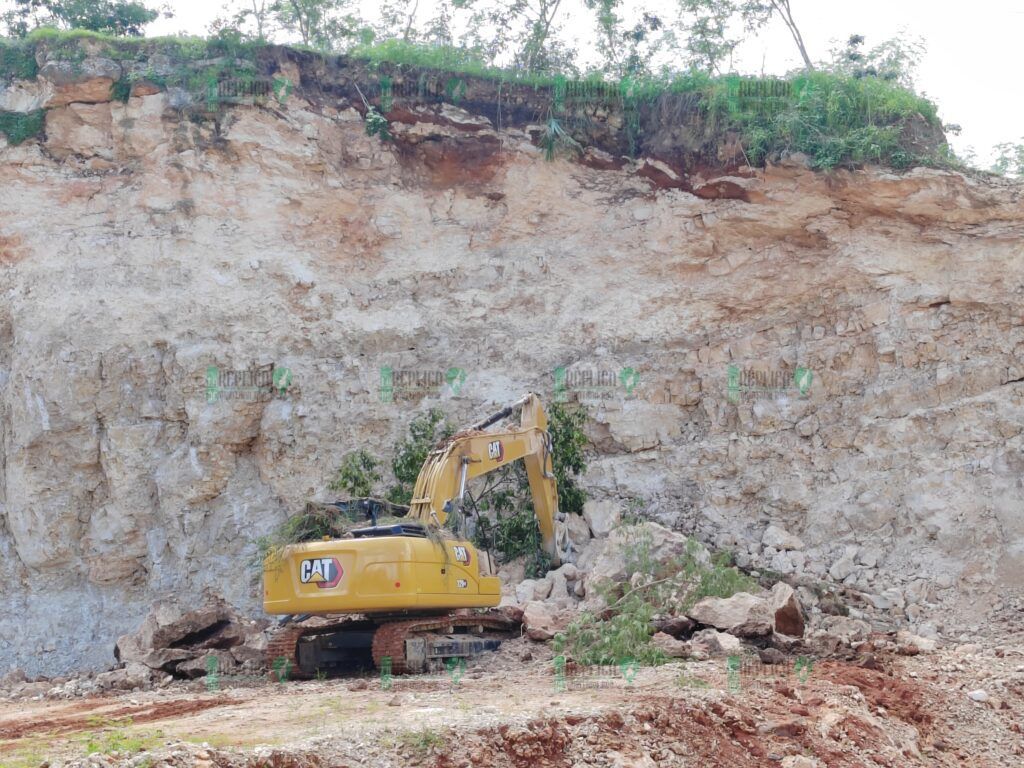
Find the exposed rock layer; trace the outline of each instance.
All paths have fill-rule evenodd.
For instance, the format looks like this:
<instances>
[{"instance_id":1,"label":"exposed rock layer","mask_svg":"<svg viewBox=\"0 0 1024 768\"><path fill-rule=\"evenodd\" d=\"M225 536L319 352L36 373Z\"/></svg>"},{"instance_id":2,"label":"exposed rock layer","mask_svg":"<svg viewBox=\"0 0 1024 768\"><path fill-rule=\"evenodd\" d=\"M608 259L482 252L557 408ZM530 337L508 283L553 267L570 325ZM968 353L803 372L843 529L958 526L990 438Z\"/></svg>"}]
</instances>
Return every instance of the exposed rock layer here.
<instances>
[{"instance_id":1,"label":"exposed rock layer","mask_svg":"<svg viewBox=\"0 0 1024 768\"><path fill-rule=\"evenodd\" d=\"M1024 371L1024 217L1019 186L930 170L811 173L797 162L718 178L690 175L686 188L733 190L716 200L659 182L678 172L660 161L545 162L530 133L448 105L420 107L392 126L395 142L369 137L349 100L295 90L274 106L239 106L199 120L175 110L177 94L140 89L125 103L109 100L109 66L79 82L57 67L36 104L26 85L11 85L4 98L35 109L49 98L44 140L0 149L0 591L0 660L35 673L109 664L115 638L137 627L155 596L195 597L211 587L243 610L257 610L260 596L249 565L254 539L320 492L346 451L388 451L416 411L439 402L460 423L532 389L552 398L557 367L590 406L590 431L599 452L585 480L597 498L631 498L664 523L738 552L739 563L844 580L880 597L915 624L929 618L925 606L963 595L979 607L993 590L1018 590L1024 577L1022 458ZM210 366L221 371L289 368L293 377L283 396L261 379L256 392L206 389ZM394 403L381 397L383 368L393 368ZM451 367L467 373L459 392L442 383Z\"/></svg>"}]
</instances>

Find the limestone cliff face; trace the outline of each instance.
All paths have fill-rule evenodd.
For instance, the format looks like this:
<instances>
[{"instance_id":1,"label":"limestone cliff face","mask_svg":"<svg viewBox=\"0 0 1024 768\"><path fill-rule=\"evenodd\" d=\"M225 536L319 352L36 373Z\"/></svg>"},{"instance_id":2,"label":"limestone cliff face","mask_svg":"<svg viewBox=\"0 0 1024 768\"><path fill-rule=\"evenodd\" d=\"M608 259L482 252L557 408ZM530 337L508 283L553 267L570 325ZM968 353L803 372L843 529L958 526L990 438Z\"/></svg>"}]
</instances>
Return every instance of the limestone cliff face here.
<instances>
[{"instance_id":1,"label":"limestone cliff face","mask_svg":"<svg viewBox=\"0 0 1024 768\"><path fill-rule=\"evenodd\" d=\"M344 453L360 447L386 453L416 412L438 403L458 422L533 389L552 398L557 379L588 403L596 455L587 478L593 496L642 500L652 517L738 551L741 561L789 573L836 577L887 599L913 624L929 618L920 606L1020 589L1024 576L1024 262L1021 188L934 170L812 173L797 162L715 176L652 159L632 161L594 150L579 160L546 161L527 125L497 128L493 119L449 104L412 109L393 122L394 142L368 136L349 100L295 88L270 104L234 106L211 118L189 119L171 91L137 87L125 103L110 100L110 77L94 61L82 74L7 87L5 108L48 106L43 137L0 150L0 662L36 672L109 664L114 637L135 627L155 596L216 590L241 609L258 611L259 591L247 563L256 538L324 489ZM382 396L382 368L391 368L392 403ZM263 378L231 377L262 366Z\"/></svg>"}]
</instances>

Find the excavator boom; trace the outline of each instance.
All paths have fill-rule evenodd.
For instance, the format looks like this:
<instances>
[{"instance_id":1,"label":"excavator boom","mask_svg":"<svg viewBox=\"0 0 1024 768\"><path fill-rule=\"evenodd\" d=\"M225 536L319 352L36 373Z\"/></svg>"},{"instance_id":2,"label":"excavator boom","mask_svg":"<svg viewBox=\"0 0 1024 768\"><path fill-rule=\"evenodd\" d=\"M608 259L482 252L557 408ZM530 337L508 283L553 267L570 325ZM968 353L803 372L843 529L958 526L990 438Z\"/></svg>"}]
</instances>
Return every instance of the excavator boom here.
<instances>
[{"instance_id":1,"label":"excavator boom","mask_svg":"<svg viewBox=\"0 0 1024 768\"><path fill-rule=\"evenodd\" d=\"M443 526L450 514L460 512L468 481L490 473L521 459L525 466L544 549L554 565L560 565L562 556L555 528L558 497L546 416L537 394L531 394L455 436L429 455L417 478L409 515L425 526ZM502 431L485 431L487 427L518 409L521 413L519 427Z\"/></svg>"}]
</instances>

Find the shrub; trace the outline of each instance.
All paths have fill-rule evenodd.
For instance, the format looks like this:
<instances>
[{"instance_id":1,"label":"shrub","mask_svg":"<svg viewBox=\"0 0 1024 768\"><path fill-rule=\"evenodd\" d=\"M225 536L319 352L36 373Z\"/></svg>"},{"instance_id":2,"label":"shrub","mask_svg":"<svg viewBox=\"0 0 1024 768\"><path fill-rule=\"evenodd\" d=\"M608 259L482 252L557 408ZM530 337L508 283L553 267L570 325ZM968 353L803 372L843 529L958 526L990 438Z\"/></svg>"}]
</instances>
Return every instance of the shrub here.
<instances>
[{"instance_id":1,"label":"shrub","mask_svg":"<svg viewBox=\"0 0 1024 768\"><path fill-rule=\"evenodd\" d=\"M28 139L41 135L45 124L45 110L39 110L34 112L22 113L0 111L0 133L4 134L11 145L19 145Z\"/></svg>"},{"instance_id":2,"label":"shrub","mask_svg":"<svg viewBox=\"0 0 1024 768\"><path fill-rule=\"evenodd\" d=\"M757 583L731 566L729 555L720 553L706 563L698 556L701 548L697 541L690 540L683 555L667 564L653 560L650 535L643 525L630 525L623 529L625 541L622 548L627 574L642 574L636 584L606 583L597 587L609 607L599 615L589 611L579 615L555 641L556 654L566 651L580 664L617 664L629 658L646 665L664 663L668 658L650 643L652 633L651 621L654 615L668 609L678 613L689 609L700 599L707 596L728 597L738 592L755 590Z\"/></svg>"}]
</instances>

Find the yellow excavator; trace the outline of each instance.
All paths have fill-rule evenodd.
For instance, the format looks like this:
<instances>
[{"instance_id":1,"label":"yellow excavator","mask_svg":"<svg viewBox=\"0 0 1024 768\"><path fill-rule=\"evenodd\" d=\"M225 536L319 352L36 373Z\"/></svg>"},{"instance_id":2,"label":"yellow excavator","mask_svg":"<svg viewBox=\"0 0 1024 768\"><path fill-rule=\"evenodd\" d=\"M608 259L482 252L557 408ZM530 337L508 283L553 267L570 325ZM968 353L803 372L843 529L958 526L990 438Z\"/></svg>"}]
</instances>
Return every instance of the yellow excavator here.
<instances>
[{"instance_id":1,"label":"yellow excavator","mask_svg":"<svg viewBox=\"0 0 1024 768\"><path fill-rule=\"evenodd\" d=\"M567 528L559 519L551 442L546 416L538 396L532 393L449 438L429 454L418 475L408 513L399 523L353 529L346 537L289 545L264 560L264 611L291 618L270 640L266 659L278 675L284 669L299 677L372 664L396 673L421 671L496 648L516 625L501 612L476 610L499 606L500 584L490 555L467 540L464 503L468 482L520 460L524 462L544 550L555 567L569 555ZM494 427L518 410L519 426Z\"/></svg>"}]
</instances>

